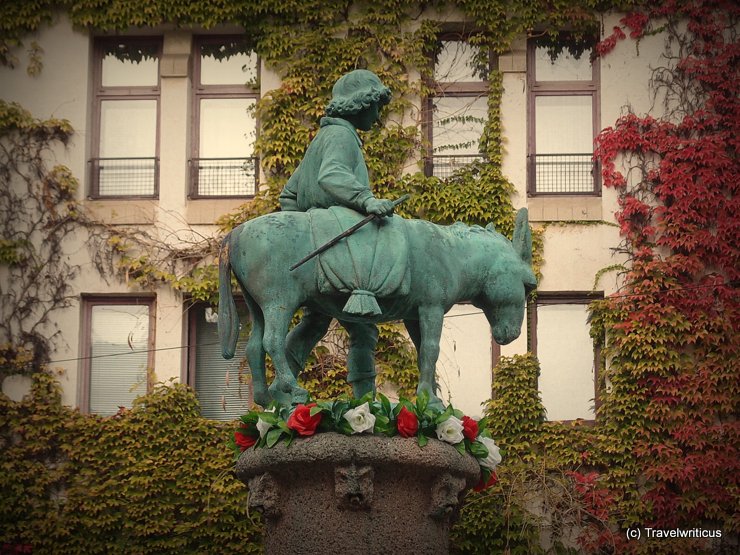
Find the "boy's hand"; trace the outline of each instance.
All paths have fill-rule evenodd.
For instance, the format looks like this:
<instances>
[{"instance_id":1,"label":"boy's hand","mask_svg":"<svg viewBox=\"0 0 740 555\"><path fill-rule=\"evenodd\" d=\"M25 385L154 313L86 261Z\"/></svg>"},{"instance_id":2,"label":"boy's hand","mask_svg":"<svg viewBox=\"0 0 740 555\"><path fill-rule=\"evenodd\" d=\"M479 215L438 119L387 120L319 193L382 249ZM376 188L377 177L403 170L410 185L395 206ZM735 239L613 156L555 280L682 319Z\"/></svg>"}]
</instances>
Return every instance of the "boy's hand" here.
<instances>
[{"instance_id":1,"label":"boy's hand","mask_svg":"<svg viewBox=\"0 0 740 555\"><path fill-rule=\"evenodd\" d=\"M392 200L372 198L366 201L365 206L365 210L367 214L375 214L382 217L389 216L394 213L394 204Z\"/></svg>"}]
</instances>

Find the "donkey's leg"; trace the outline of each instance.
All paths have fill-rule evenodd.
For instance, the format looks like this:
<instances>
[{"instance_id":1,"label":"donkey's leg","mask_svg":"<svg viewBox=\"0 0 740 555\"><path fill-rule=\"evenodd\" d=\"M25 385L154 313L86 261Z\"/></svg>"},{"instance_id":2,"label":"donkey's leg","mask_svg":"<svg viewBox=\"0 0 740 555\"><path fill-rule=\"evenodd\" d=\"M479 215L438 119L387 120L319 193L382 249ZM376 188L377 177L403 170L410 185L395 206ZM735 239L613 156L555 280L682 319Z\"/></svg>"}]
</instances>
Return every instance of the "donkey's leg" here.
<instances>
[{"instance_id":1,"label":"donkey's leg","mask_svg":"<svg viewBox=\"0 0 740 555\"><path fill-rule=\"evenodd\" d=\"M308 398L308 394L306 390L298 386L296 379L291 371L286 352L286 338L291 320L297 306L288 307L283 306L264 307L264 348L271 357L276 373L275 378L269 388L269 392L278 403L284 406L288 406L292 404L306 402Z\"/></svg>"},{"instance_id":2,"label":"donkey's leg","mask_svg":"<svg viewBox=\"0 0 740 555\"><path fill-rule=\"evenodd\" d=\"M375 394L375 380L376 376L375 361L375 349L378 339L378 330L376 325L371 323L341 322L349 334L350 348L348 358L348 380L352 386L354 397L358 399L369 393Z\"/></svg>"},{"instance_id":3,"label":"donkey's leg","mask_svg":"<svg viewBox=\"0 0 740 555\"><path fill-rule=\"evenodd\" d=\"M325 336L331 322L332 318L323 314L305 308L301 321L290 332L287 337L286 344L286 355L293 375L297 378L300 372L304 369L307 358L311 351L321 339Z\"/></svg>"},{"instance_id":4,"label":"donkey's leg","mask_svg":"<svg viewBox=\"0 0 740 555\"><path fill-rule=\"evenodd\" d=\"M439 345L442 331L444 312L443 307L429 306L423 306L419 308L418 357L418 365L420 372L420 378L417 390L417 395L425 391L429 394L430 405L441 409L445 406L436 394L437 387L436 380L436 365L440 350Z\"/></svg>"},{"instance_id":5,"label":"donkey's leg","mask_svg":"<svg viewBox=\"0 0 740 555\"><path fill-rule=\"evenodd\" d=\"M252 330L246 348L246 355L249 365L252 377L253 399L255 403L265 408L272 400L268 391L266 382L265 351L263 344L264 330L264 317L261 309L247 292L243 290L243 296L248 307L252 322Z\"/></svg>"}]
</instances>

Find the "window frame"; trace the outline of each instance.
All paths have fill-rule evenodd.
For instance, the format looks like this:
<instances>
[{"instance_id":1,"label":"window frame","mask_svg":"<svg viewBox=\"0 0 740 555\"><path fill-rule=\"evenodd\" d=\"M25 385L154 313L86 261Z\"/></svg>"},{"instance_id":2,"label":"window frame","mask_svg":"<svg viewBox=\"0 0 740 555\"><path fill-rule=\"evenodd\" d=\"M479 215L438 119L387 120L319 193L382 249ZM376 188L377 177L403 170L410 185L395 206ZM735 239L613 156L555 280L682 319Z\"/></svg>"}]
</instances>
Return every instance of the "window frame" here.
<instances>
[{"instance_id":1,"label":"window frame","mask_svg":"<svg viewBox=\"0 0 740 555\"><path fill-rule=\"evenodd\" d=\"M190 142L190 150L188 158L188 198L193 200L202 199L246 199L253 198L259 189L260 175L260 169L259 158L255 156L250 157L255 166L255 174L254 193L245 195L207 195L198 193L198 165L196 161L200 159L200 149L201 99L253 99L258 102L260 98L260 87L250 87L245 84L215 85L204 85L200 83L201 75L201 60L200 49L201 45L209 43L219 43L231 40L244 40L244 35L194 35L192 43L192 92ZM258 84L260 79L261 65L259 57L257 57L256 72ZM259 128L259 121L255 114L254 122L256 132Z\"/></svg>"},{"instance_id":2,"label":"window frame","mask_svg":"<svg viewBox=\"0 0 740 555\"><path fill-rule=\"evenodd\" d=\"M535 162L537 153L536 136L536 99L541 96L589 96L592 100L592 145L591 154L593 154L593 141L600 131L600 65L597 58L592 60L592 67L591 80L561 81L537 81L535 68L536 58L536 39L531 38L527 40L526 63L527 103L527 196L531 197L540 196L601 196L601 178L598 162L594 160L592 168L593 182L593 190L580 192L564 191L537 191Z\"/></svg>"},{"instance_id":3,"label":"window frame","mask_svg":"<svg viewBox=\"0 0 740 555\"><path fill-rule=\"evenodd\" d=\"M437 81L434 74L437 62L437 54L431 51L428 56L431 69L430 77L425 78L426 85L430 92L422 99L422 134L426 144L423 162L424 175L430 177L434 175L434 107L435 99L443 97L477 99L489 96L489 80L455 82ZM438 42L452 41L467 42L474 33L468 32L445 31L437 36ZM497 70L497 58L489 48L489 73ZM479 155L479 160L485 160L485 155Z\"/></svg>"},{"instance_id":4,"label":"window frame","mask_svg":"<svg viewBox=\"0 0 740 555\"><path fill-rule=\"evenodd\" d=\"M605 298L603 292L585 291L538 291L536 297L527 304L528 351L537 357L537 325L538 321L537 308L543 306L568 304L575 305L587 305L594 301ZM593 423L597 420L598 412L601 404L598 385L600 376L601 354L601 346L592 340L594 377L593 383L594 397L594 419L558 420L550 420L554 422L572 422ZM537 389L539 393L539 377L537 383Z\"/></svg>"},{"instance_id":5,"label":"window frame","mask_svg":"<svg viewBox=\"0 0 740 555\"><path fill-rule=\"evenodd\" d=\"M107 305L136 306L147 306L149 310L149 322L147 346L148 350L147 359L147 369L154 369L155 352L156 316L156 299L154 295L123 294L115 295L93 294L82 294L81 299L80 367L79 406L81 413L90 413L91 376L92 322L92 310L94 306ZM151 392L153 386L151 372L147 372L147 393Z\"/></svg>"},{"instance_id":6,"label":"window frame","mask_svg":"<svg viewBox=\"0 0 740 555\"><path fill-rule=\"evenodd\" d=\"M89 162L89 177L88 198L96 200L145 199L159 199L159 174L161 102L161 64L163 53L163 38L159 36L136 36L134 37L94 37L93 48L92 80L93 94L92 134L91 155ZM112 100L156 100L155 144L154 159L154 176L153 191L151 195L100 195L99 188L99 173L96 168L100 160L102 133L102 102ZM151 44L157 47L157 84L153 86L113 86L103 87L102 78L104 45L123 42L130 44Z\"/></svg>"}]
</instances>

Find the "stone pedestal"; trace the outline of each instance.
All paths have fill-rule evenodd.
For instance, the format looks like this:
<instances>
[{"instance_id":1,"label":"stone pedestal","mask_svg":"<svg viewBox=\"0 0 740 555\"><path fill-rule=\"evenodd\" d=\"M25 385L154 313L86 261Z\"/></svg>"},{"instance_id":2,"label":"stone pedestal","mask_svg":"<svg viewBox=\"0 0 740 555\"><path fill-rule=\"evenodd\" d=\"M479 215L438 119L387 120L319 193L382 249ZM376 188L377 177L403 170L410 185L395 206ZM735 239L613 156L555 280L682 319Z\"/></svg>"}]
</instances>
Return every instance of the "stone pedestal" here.
<instances>
[{"instance_id":1,"label":"stone pedestal","mask_svg":"<svg viewBox=\"0 0 740 555\"><path fill-rule=\"evenodd\" d=\"M312 437L299 439L287 447L282 443L271 449L250 449L242 453L236 467L236 476L249 486L249 508L262 512L266 523L265 550L266 555L292 555L306 553L388 554L393 553L444 554L448 552L450 525L456 517L464 492L479 481L479 464L471 455L462 455L448 444L433 440L421 448L414 439L363 435L345 436L333 433L323 433Z\"/></svg>"}]
</instances>

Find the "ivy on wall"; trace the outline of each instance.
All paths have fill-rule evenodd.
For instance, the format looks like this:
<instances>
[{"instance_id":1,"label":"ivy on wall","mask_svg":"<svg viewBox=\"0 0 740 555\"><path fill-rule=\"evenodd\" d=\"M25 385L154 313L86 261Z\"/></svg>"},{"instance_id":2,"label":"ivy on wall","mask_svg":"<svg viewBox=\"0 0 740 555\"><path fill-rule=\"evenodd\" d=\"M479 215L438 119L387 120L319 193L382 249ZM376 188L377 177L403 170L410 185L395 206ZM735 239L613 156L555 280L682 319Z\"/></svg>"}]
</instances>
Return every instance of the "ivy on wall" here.
<instances>
[{"instance_id":1,"label":"ivy on wall","mask_svg":"<svg viewBox=\"0 0 740 555\"><path fill-rule=\"evenodd\" d=\"M624 40L667 31L674 54L653 75L655 91L668 92L669 108L664 117L627 116L601 135L596 149L604 168L604 185L620 192L618 220L631 261L621 296L603 300L593 306L593 337L604 344L605 365L600 373L597 425L546 422L536 389L538 365L532 356L504 359L494 372L494 397L486 412L507 460L494 487L472 496L453 534L453 550L462 553L538 553L543 529L556 552L567 552L567 544L589 552L695 552L728 549L737 543L738 410L737 199L737 7L722 0L600 2L596 0L458 0L450 3L475 23L472 41L504 53L514 38L536 29L553 35L566 26L587 35L600 28L600 10L617 9L630 12L596 49L604 57ZM501 172L501 75L494 72L490 77L489 112L482 143L488 162L470 165L445 182L416 173L402 175L402 166L425 150L416 124L415 98L425 93L425 80L408 81L410 69L429 77L428 53L435 49L438 25L421 17L425 9L442 5L405 0L361 3L309 0L220 2L97 0L51 2L14 0L5 3L0 18L0 64L27 64L30 74L41 70L41 46L33 43L34 32L64 12L76 26L111 32L169 22L210 28L221 23L242 24L257 52L284 77L280 88L261 98L257 109L262 126L257 147L269 180L256 199L219 221L223 230L276 208L279 191L311 140L336 77L357 66L375 70L397 95L383 113L384 125L363 136L374 191L383 198L413 194L401 213L444 223L459 220L483 225L491 221L504 233L512 232L512 186ZM80 415L61 406L58 393L47 375L35 376L34 397L18 405L0 396L1 498L12 500L0 509L1 542L57 553L64 543L89 552L122 552L121 537L142 552L197 550L222 544L255 551L260 529L244 512L243 487L225 474L229 455L222 453L225 428L201 420L192 393L182 386L157 389L130 411L108 420ZM164 283L202 300L214 302L213 244L191 245L189 253L204 263L178 268L180 253L148 248L150 238L132 233L108 235L107 244L129 282L145 288ZM384 377L405 392L415 380L412 356L397 329L382 328L379 363ZM634 525L662 527L713 527L725 533L720 543L694 539L628 542L623 531ZM341 377L342 365L328 352L318 352L303 381L317 398L328 377ZM19 244L0 236L0 262L9 268L21 262ZM0 353L4 367L27 366L34 354L12 346ZM191 471L189 482L174 480L181 468ZM74 195L66 195L63 206L75 213ZM624 153L632 163L619 169Z\"/></svg>"},{"instance_id":2,"label":"ivy on wall","mask_svg":"<svg viewBox=\"0 0 740 555\"><path fill-rule=\"evenodd\" d=\"M78 182L64 166L56 166L46 171L46 161L51 144L66 143L73 131L68 121L57 120L37 120L16 104L0 101L0 184L4 193L0 197L0 213L4 216L0 222L0 262L3 266L5 283L0 286L2 301L0 308L0 344L7 350L26 350L36 364L47 361L58 331L48 331L53 311L69 304L72 293L70 283L80 269L69 263L63 255L62 244L64 237L79 225L74 199ZM11 180L18 184L15 188L10 185Z\"/></svg>"},{"instance_id":3,"label":"ivy on wall","mask_svg":"<svg viewBox=\"0 0 740 555\"><path fill-rule=\"evenodd\" d=\"M261 525L259 515L247 513L247 491L231 474L231 454L224 440L231 426L202 419L194 392L181 384L160 384L153 392L136 400L134 407L107 418L83 414L62 406L57 378L47 373L35 373L31 395L18 404L0 394L0 444L2 467L0 478L0 548L3 553L25 552L74 555L81 553L119 554L212 553L260 553Z\"/></svg>"},{"instance_id":4,"label":"ivy on wall","mask_svg":"<svg viewBox=\"0 0 740 555\"><path fill-rule=\"evenodd\" d=\"M605 390L600 416L604 430L623 447L613 453L621 472L605 472L601 483L613 492L625 524L671 528L692 528L698 523L737 540L738 479L740 475L738 410L740 406L738 364L740 307L737 294L740 260L738 245L739 184L737 177L737 130L740 118L737 34L740 11L735 3L716 0L679 3L663 2L643 12L628 15L600 47L604 56L629 34L635 40L660 28L669 38L663 66L653 70L652 86L655 94L664 96L663 113L658 117L628 114L598 136L595 155L602 161L604 185L618 191L620 210L616 215L626 250L632 256L622 294L594 305L596 329L607 333L606 354L610 363L604 374L611 387ZM668 541L661 549L698 550L709 546L705 540L686 540L676 545Z\"/></svg>"}]
</instances>

